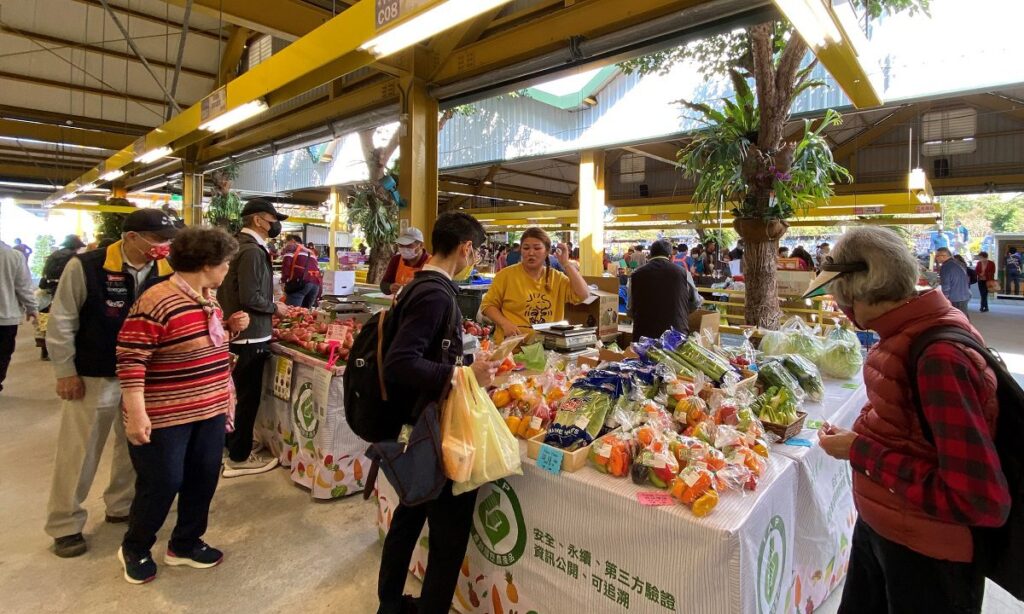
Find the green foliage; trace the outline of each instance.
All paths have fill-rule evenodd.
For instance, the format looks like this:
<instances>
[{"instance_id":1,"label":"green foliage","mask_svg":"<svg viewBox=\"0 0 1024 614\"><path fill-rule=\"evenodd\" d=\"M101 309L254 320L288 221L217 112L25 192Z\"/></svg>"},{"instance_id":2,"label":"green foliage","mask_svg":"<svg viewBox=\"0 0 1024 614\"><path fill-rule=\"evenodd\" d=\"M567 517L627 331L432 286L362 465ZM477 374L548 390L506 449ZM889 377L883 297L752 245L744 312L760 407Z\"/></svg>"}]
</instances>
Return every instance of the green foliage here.
<instances>
[{"instance_id":1,"label":"green foliage","mask_svg":"<svg viewBox=\"0 0 1024 614\"><path fill-rule=\"evenodd\" d=\"M122 213L98 213L96 221L96 237L97 241L101 241L105 239L112 240L120 240L124 223L129 214ZM130 201L122 198L101 199L100 205L135 207Z\"/></svg>"},{"instance_id":2,"label":"green foliage","mask_svg":"<svg viewBox=\"0 0 1024 614\"><path fill-rule=\"evenodd\" d=\"M232 234L238 233L242 229L241 212L244 205L236 193L230 191L226 194L216 194L212 197L205 215L207 222L213 226L222 228Z\"/></svg>"},{"instance_id":3,"label":"green foliage","mask_svg":"<svg viewBox=\"0 0 1024 614\"><path fill-rule=\"evenodd\" d=\"M1007 233L1024 232L1024 195L1018 194L1011 197L998 194L987 194L975 196L949 196L941 198L945 227L951 229L957 219L961 220L974 238L980 238L992 233Z\"/></svg>"},{"instance_id":4,"label":"green foliage","mask_svg":"<svg viewBox=\"0 0 1024 614\"><path fill-rule=\"evenodd\" d=\"M674 65L692 60L704 78L724 77L732 70L738 70L746 76L752 75L753 63L748 36L745 31L730 31L704 38L682 46L664 50L620 63L620 68L628 74L635 72L642 74L666 74ZM872 18L906 12L912 16L919 14L929 15L930 0L853 0L856 7ZM775 34L773 39L776 60L794 30L786 19L780 19L775 24Z\"/></svg>"},{"instance_id":5,"label":"green foliage","mask_svg":"<svg viewBox=\"0 0 1024 614\"><path fill-rule=\"evenodd\" d=\"M46 260L55 248L55 238L51 235L39 235L36 239L33 248L33 252L31 256L30 269L33 277L41 277Z\"/></svg>"},{"instance_id":6,"label":"green foliage","mask_svg":"<svg viewBox=\"0 0 1024 614\"><path fill-rule=\"evenodd\" d=\"M834 183L850 181L851 177L847 170L835 162L828 144L822 135L824 129L841 124L841 115L829 109L816 129L807 120L800 141L790 148L765 154L756 149L760 115L755 96L747 82L736 70L731 73L736 94L735 100L723 100L723 111L718 111L706 104L681 101L685 107L700 114L696 119L705 126L680 153L679 160L686 175L696 181L693 202L699 205L698 221L718 219L720 210L730 208L738 218L787 219L807 210L816 200L831 197ZM757 190L769 186L775 196L766 203L754 196Z\"/></svg>"},{"instance_id":7,"label":"green foliage","mask_svg":"<svg viewBox=\"0 0 1024 614\"><path fill-rule=\"evenodd\" d=\"M390 197L381 193L375 186L365 186L356 193L348 207L348 218L350 223L359 225L371 249L376 249L393 245L399 233L398 208Z\"/></svg>"}]
</instances>

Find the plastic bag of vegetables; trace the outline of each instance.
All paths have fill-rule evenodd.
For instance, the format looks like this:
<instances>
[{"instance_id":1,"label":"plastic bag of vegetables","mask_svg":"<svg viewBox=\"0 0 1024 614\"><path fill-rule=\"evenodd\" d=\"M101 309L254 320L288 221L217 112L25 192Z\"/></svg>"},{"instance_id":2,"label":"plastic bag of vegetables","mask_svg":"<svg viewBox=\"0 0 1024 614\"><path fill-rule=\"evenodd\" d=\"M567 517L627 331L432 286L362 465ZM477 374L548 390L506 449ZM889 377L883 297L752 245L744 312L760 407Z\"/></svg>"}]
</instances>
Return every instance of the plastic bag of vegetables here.
<instances>
[{"instance_id":1,"label":"plastic bag of vegetables","mask_svg":"<svg viewBox=\"0 0 1024 614\"><path fill-rule=\"evenodd\" d=\"M842 341L859 345L860 341L855 332L838 324L832 328L826 336L826 341Z\"/></svg>"},{"instance_id":2,"label":"plastic bag of vegetables","mask_svg":"<svg viewBox=\"0 0 1024 614\"><path fill-rule=\"evenodd\" d=\"M602 379L588 379L575 383L569 393L562 401L545 439L545 443L565 450L572 451L590 444L599 433L616 400L615 381L608 386L602 384Z\"/></svg>"},{"instance_id":3,"label":"plastic bag of vegetables","mask_svg":"<svg viewBox=\"0 0 1024 614\"><path fill-rule=\"evenodd\" d=\"M809 399L816 402L822 401L824 395L824 387L818 367L803 356L796 354L787 354L780 357L785 367L797 380Z\"/></svg>"},{"instance_id":4,"label":"plastic bag of vegetables","mask_svg":"<svg viewBox=\"0 0 1024 614\"><path fill-rule=\"evenodd\" d=\"M790 352L790 338L788 332L769 330L762 333L759 349L763 354L768 356L784 354Z\"/></svg>"},{"instance_id":5,"label":"plastic bag of vegetables","mask_svg":"<svg viewBox=\"0 0 1024 614\"><path fill-rule=\"evenodd\" d=\"M859 342L855 343L833 340L826 343L820 364L821 372L828 377L843 379L850 379L860 372L863 366L863 358Z\"/></svg>"},{"instance_id":6,"label":"plastic bag of vegetables","mask_svg":"<svg viewBox=\"0 0 1024 614\"><path fill-rule=\"evenodd\" d=\"M592 446L588 456L588 462L598 471L617 477L625 477L629 475L633 457L637 449L637 443L632 435L622 432L612 432L598 439Z\"/></svg>"},{"instance_id":7,"label":"plastic bag of vegetables","mask_svg":"<svg viewBox=\"0 0 1024 614\"><path fill-rule=\"evenodd\" d=\"M802 401L806 395L797 379L785 368L780 360L766 360L760 367L758 375L758 381L765 389L773 387L787 389L796 401Z\"/></svg>"}]
</instances>

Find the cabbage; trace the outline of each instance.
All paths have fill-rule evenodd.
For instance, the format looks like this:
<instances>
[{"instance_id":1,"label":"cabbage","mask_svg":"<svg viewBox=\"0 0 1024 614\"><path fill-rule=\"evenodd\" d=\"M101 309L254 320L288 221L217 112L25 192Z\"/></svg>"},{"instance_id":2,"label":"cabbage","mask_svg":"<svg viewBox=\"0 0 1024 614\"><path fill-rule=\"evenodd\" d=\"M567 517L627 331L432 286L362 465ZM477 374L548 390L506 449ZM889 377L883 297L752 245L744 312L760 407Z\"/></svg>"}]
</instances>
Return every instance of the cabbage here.
<instances>
[{"instance_id":1,"label":"cabbage","mask_svg":"<svg viewBox=\"0 0 1024 614\"><path fill-rule=\"evenodd\" d=\"M857 344L859 345L860 341L855 332L847 328L840 326L834 326L825 339L829 340L840 341Z\"/></svg>"},{"instance_id":2,"label":"cabbage","mask_svg":"<svg viewBox=\"0 0 1024 614\"><path fill-rule=\"evenodd\" d=\"M824 349L821 337L805 332L798 332L789 334L789 353L800 355L816 364L820 361Z\"/></svg>"},{"instance_id":3,"label":"cabbage","mask_svg":"<svg viewBox=\"0 0 1024 614\"><path fill-rule=\"evenodd\" d=\"M830 377L842 379L848 379L853 377L863 368L863 358L861 352L860 344L834 340L826 342L819 366L823 374Z\"/></svg>"},{"instance_id":4,"label":"cabbage","mask_svg":"<svg viewBox=\"0 0 1024 614\"><path fill-rule=\"evenodd\" d=\"M778 355L790 353L790 334L782 331L765 331L759 345L759 349L766 355Z\"/></svg>"}]
</instances>

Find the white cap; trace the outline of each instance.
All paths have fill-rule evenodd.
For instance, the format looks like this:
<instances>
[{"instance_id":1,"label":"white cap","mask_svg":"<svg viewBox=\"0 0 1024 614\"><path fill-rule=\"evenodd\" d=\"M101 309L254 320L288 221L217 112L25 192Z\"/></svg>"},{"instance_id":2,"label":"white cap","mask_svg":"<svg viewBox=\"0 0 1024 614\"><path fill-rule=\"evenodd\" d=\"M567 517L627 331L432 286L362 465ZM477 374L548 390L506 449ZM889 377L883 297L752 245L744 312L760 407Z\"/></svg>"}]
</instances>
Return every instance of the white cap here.
<instances>
[{"instance_id":1,"label":"white cap","mask_svg":"<svg viewBox=\"0 0 1024 614\"><path fill-rule=\"evenodd\" d=\"M397 244L403 246L407 246L417 242L424 243L424 238L422 232L418 229L414 227L409 227L399 235L396 241Z\"/></svg>"}]
</instances>

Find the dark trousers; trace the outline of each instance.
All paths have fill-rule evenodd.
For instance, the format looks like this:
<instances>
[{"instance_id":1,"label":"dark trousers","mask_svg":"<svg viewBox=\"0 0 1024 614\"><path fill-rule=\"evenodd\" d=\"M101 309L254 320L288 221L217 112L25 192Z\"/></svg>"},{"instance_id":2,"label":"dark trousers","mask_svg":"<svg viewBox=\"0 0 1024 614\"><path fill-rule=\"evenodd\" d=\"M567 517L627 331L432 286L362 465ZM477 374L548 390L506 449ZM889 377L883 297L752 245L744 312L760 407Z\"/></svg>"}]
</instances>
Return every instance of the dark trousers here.
<instances>
[{"instance_id":1,"label":"dark trousers","mask_svg":"<svg viewBox=\"0 0 1024 614\"><path fill-rule=\"evenodd\" d=\"M974 614L980 612L984 594L984 577L970 563L958 563L930 558L880 536L862 520L858 520L854 532L849 570L838 614L947 614Z\"/></svg>"},{"instance_id":2,"label":"dark trousers","mask_svg":"<svg viewBox=\"0 0 1024 614\"><path fill-rule=\"evenodd\" d=\"M988 282L983 280L979 280L979 285L978 285L980 297L980 309L986 312L989 308L988 302L989 296L989 291L987 285Z\"/></svg>"},{"instance_id":3,"label":"dark trousers","mask_svg":"<svg viewBox=\"0 0 1024 614\"><path fill-rule=\"evenodd\" d=\"M320 285L314 282L306 282L301 290L286 294L286 304L290 306L303 307L308 309L312 307L318 298L320 290Z\"/></svg>"},{"instance_id":4,"label":"dark trousers","mask_svg":"<svg viewBox=\"0 0 1024 614\"><path fill-rule=\"evenodd\" d=\"M1004 279L1004 293L1015 295L1020 295L1021 283L1021 276L1017 275L1018 276L1006 276Z\"/></svg>"},{"instance_id":5,"label":"dark trousers","mask_svg":"<svg viewBox=\"0 0 1024 614\"><path fill-rule=\"evenodd\" d=\"M236 396L235 430L225 438L231 461L242 462L248 458L252 450L253 432L262 394L265 363L270 356L269 343L257 344L231 344L231 352L237 356L237 361L232 373Z\"/></svg>"},{"instance_id":6,"label":"dark trousers","mask_svg":"<svg viewBox=\"0 0 1024 614\"><path fill-rule=\"evenodd\" d=\"M134 499L130 510L129 527L122 544L125 551L136 557L146 556L156 541L156 535L166 519L174 498L178 496L178 519L171 536L169 548L177 554L189 554L206 531L210 504L216 489L221 469L223 435L225 430L225 415L220 415L206 420L176 426L152 429L150 444L138 446L129 444L129 453L137 475Z\"/></svg>"},{"instance_id":7,"label":"dark trousers","mask_svg":"<svg viewBox=\"0 0 1024 614\"><path fill-rule=\"evenodd\" d=\"M378 614L396 614L403 611L403 594L412 555L425 522L429 524L429 550L427 566L418 608L419 614L446 614L450 611L461 565L463 561L470 536L477 490L455 496L451 492L452 484L450 480L438 499L415 507L398 506L384 542L378 587L380 603Z\"/></svg>"},{"instance_id":8,"label":"dark trousers","mask_svg":"<svg viewBox=\"0 0 1024 614\"><path fill-rule=\"evenodd\" d=\"M10 325L8 326L0 326L0 391L3 391L3 384L6 378L12 356L15 350L16 340L18 329L18 325Z\"/></svg>"}]
</instances>

